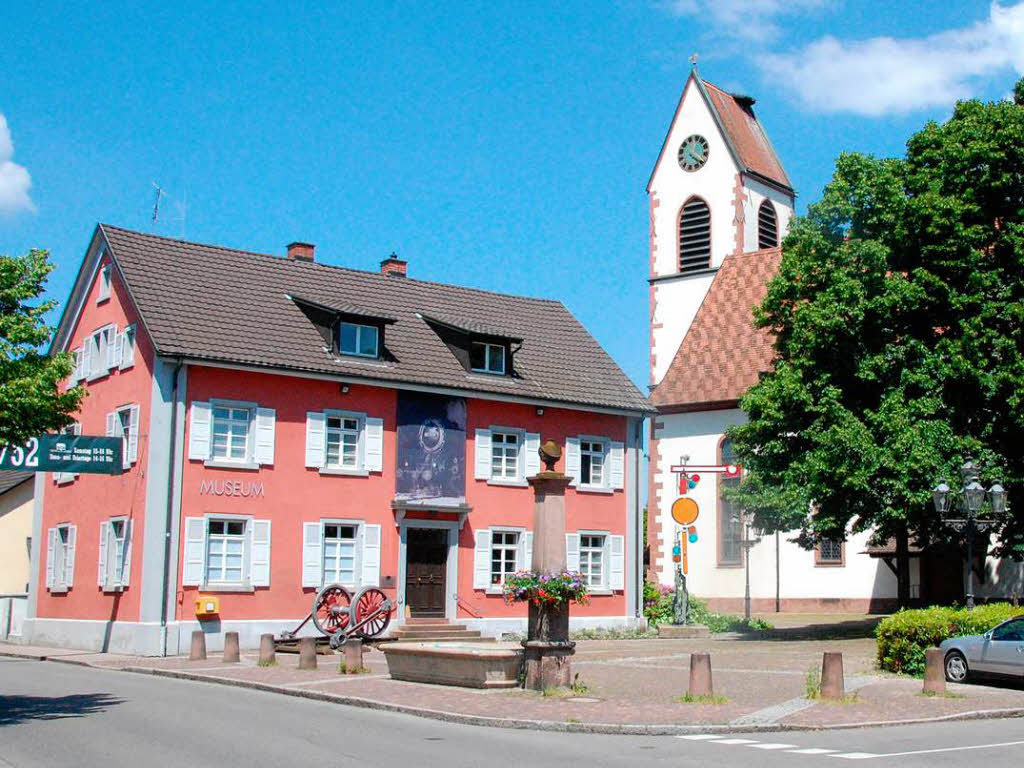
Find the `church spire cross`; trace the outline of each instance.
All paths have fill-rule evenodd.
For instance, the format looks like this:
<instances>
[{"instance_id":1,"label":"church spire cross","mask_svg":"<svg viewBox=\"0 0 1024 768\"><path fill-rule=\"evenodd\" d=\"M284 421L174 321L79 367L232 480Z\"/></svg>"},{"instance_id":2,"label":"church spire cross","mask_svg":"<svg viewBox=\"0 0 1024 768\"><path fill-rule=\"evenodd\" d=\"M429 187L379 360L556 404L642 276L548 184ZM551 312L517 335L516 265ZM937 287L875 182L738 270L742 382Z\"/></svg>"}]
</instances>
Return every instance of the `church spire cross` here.
<instances>
[{"instance_id":1,"label":"church spire cross","mask_svg":"<svg viewBox=\"0 0 1024 768\"><path fill-rule=\"evenodd\" d=\"M696 69L699 57L699 53L695 51L689 58L689 61L693 69Z\"/></svg>"}]
</instances>

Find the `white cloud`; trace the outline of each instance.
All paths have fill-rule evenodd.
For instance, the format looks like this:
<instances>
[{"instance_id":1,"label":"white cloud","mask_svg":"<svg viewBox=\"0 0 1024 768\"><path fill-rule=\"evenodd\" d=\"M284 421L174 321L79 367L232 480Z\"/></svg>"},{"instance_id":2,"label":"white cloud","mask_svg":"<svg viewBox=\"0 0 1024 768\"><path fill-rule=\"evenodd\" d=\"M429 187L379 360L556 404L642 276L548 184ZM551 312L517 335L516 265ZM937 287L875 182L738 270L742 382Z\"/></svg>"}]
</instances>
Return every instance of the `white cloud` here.
<instances>
[{"instance_id":1,"label":"white cloud","mask_svg":"<svg viewBox=\"0 0 1024 768\"><path fill-rule=\"evenodd\" d=\"M782 31L776 20L780 17L817 9L833 4L834 0L664 0L661 4L663 9L674 15L692 17L703 29L747 41L771 42L777 39Z\"/></svg>"},{"instance_id":2,"label":"white cloud","mask_svg":"<svg viewBox=\"0 0 1024 768\"><path fill-rule=\"evenodd\" d=\"M0 112L0 215L34 210L34 206L29 196L29 190L31 186L31 179L28 170L12 161L14 146L5 116Z\"/></svg>"},{"instance_id":3,"label":"white cloud","mask_svg":"<svg viewBox=\"0 0 1024 768\"><path fill-rule=\"evenodd\" d=\"M923 108L947 106L974 93L976 79L1012 70L1024 74L1024 1L1007 7L996 0L990 6L989 17L970 26L916 38L877 37L858 41L842 41L828 35L795 52L761 56L765 73L790 90L811 110L829 113L846 112L869 116L904 113Z\"/></svg>"}]
</instances>

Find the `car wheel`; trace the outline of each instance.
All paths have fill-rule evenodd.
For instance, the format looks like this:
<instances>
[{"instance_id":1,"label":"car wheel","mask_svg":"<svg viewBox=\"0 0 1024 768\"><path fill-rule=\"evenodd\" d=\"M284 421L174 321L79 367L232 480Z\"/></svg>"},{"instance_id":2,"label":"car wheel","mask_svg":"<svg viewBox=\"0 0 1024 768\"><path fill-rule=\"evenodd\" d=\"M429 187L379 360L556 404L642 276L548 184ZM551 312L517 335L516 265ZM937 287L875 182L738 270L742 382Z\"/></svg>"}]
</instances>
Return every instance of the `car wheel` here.
<instances>
[{"instance_id":1,"label":"car wheel","mask_svg":"<svg viewBox=\"0 0 1024 768\"><path fill-rule=\"evenodd\" d=\"M945 658L945 676L947 681L957 683L961 683L966 681L969 675L969 671L967 661L963 654L959 651L954 650L947 654Z\"/></svg>"}]
</instances>

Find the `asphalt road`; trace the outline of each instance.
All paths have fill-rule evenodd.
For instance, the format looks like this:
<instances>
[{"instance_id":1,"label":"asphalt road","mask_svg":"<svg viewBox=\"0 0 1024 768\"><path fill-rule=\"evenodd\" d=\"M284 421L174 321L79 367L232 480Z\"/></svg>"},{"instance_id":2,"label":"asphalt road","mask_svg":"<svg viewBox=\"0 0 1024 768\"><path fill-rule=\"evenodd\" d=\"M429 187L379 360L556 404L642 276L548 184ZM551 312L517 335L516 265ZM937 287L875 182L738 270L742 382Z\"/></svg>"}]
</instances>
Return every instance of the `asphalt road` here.
<instances>
[{"instance_id":1,"label":"asphalt road","mask_svg":"<svg viewBox=\"0 0 1024 768\"><path fill-rule=\"evenodd\" d=\"M713 761L716 766L798 766L841 765L847 759L933 768L957 765L1020 766L1024 747L1024 720L994 720L881 729L736 735L714 738L644 737L549 733L464 726L236 688L51 663L0 658L0 766L58 768L62 766L220 768L359 766L363 768L498 766L540 768L548 766L697 766Z\"/></svg>"}]
</instances>

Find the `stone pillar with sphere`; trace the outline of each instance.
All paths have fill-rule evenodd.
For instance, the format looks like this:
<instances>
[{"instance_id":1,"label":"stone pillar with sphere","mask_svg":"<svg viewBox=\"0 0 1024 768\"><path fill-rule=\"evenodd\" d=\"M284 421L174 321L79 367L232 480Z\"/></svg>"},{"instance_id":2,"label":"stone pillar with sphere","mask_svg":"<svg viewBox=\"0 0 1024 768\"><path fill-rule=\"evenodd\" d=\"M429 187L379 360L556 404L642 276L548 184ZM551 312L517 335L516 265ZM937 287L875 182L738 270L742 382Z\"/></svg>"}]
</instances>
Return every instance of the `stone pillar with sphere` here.
<instances>
[{"instance_id":1,"label":"stone pillar with sphere","mask_svg":"<svg viewBox=\"0 0 1024 768\"><path fill-rule=\"evenodd\" d=\"M532 569L535 573L560 574L566 570L566 528L565 491L572 479L553 468L562 453L557 443L548 440L538 450L546 468L528 480L534 492L533 544ZM569 640L569 601L536 605L531 601L528 605L528 633L523 645L525 653L525 688L536 690L570 686L572 681L571 660L576 644Z\"/></svg>"}]
</instances>

